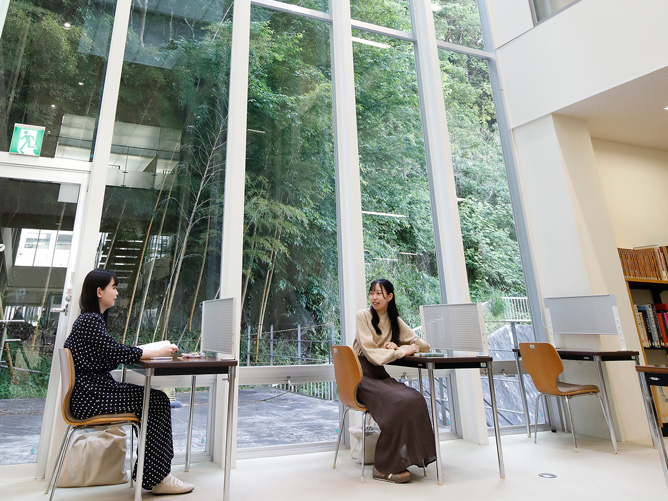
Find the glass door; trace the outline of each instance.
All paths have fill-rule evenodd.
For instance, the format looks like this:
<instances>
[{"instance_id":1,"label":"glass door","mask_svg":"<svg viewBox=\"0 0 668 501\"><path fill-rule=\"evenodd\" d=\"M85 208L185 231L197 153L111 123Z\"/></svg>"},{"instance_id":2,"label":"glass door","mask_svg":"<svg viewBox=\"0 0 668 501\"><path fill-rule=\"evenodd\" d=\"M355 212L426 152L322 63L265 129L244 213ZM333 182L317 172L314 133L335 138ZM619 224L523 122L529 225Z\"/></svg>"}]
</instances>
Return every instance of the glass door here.
<instances>
[{"instance_id":1,"label":"glass door","mask_svg":"<svg viewBox=\"0 0 668 501\"><path fill-rule=\"evenodd\" d=\"M74 234L74 223L81 184L39 181L9 177L0 177L0 332L2 336L0 344L0 465L36 463L45 412L45 406L56 337L59 328L65 329L70 297L64 293Z\"/></svg>"}]
</instances>

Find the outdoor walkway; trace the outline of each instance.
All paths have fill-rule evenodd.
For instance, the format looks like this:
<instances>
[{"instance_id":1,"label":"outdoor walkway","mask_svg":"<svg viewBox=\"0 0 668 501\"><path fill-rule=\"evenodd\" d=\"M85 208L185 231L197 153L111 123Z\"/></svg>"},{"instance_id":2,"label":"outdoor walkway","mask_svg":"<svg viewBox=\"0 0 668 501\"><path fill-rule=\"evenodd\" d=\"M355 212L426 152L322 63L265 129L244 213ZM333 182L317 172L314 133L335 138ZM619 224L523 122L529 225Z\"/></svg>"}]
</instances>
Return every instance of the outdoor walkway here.
<instances>
[{"instance_id":1,"label":"outdoor walkway","mask_svg":"<svg viewBox=\"0 0 668 501\"><path fill-rule=\"evenodd\" d=\"M338 427L338 403L267 387L261 387L256 389L241 389L239 393L238 448L260 447L336 440ZM0 465L35 462L43 415L44 399L13 399L0 401ZM186 452L187 426L189 414L189 392L181 392L176 394L183 407L172 409L174 447L177 454ZM208 412L207 391L197 391L195 401L192 452L204 452Z\"/></svg>"}]
</instances>

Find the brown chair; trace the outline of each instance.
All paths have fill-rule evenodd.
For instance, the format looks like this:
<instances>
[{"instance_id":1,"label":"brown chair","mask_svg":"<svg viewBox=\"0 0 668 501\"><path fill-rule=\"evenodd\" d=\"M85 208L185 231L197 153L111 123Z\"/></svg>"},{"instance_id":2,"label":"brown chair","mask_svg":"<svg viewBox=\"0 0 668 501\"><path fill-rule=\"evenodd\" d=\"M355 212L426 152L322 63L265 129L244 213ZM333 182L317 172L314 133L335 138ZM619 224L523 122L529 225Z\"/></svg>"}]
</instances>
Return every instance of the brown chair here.
<instances>
[{"instance_id":1,"label":"brown chair","mask_svg":"<svg viewBox=\"0 0 668 501\"><path fill-rule=\"evenodd\" d=\"M336 468L336 464L345 418L349 410L351 409L363 412L362 423L361 455L362 471L361 481L364 482L365 444L365 434L366 424L370 415L368 409L359 403L356 398L357 389L362 379L362 371L361 366L357 357L349 346L341 345L335 345L330 347L335 372L335 376L340 402L344 407L344 412L340 423L333 468Z\"/></svg>"},{"instance_id":2,"label":"brown chair","mask_svg":"<svg viewBox=\"0 0 668 501\"><path fill-rule=\"evenodd\" d=\"M67 449L74 430L103 426L108 427L130 425L138 434L140 420L135 414L131 413L98 415L85 419L77 419L72 416L70 407L71 395L75 380L75 369L71 352L66 348L59 348L59 357L61 370L62 416L68 426L59 450L58 458L45 492L47 494L52 483L53 486L49 500L53 498L60 475ZM131 468L133 463L133 439L131 433L130 462ZM132 486L132 478L130 481Z\"/></svg>"},{"instance_id":3,"label":"brown chair","mask_svg":"<svg viewBox=\"0 0 668 501\"><path fill-rule=\"evenodd\" d=\"M564 398L566 405L575 451L578 452L569 400L571 397L583 395L597 395L610 431L612 425L611 420L603 404L599 387L594 385L584 385L561 382L557 378L563 371L563 365L560 357L554 346L549 343L537 343L520 343L519 348L523 366L530 375L539 394L536 400L536 411L534 433L534 442L536 442L536 437L539 401L541 396L545 398L544 408L546 408L548 395ZM613 441L613 451L615 445Z\"/></svg>"}]
</instances>

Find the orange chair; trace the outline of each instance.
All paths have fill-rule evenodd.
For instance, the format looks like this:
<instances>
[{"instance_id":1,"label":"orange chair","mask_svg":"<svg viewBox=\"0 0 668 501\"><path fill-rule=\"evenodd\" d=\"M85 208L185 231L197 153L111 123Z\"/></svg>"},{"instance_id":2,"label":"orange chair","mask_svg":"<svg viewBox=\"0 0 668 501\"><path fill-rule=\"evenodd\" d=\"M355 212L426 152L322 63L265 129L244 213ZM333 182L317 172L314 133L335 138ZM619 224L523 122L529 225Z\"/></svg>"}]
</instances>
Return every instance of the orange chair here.
<instances>
[{"instance_id":1,"label":"orange chair","mask_svg":"<svg viewBox=\"0 0 668 501\"><path fill-rule=\"evenodd\" d=\"M575 451L578 452L569 400L571 397L583 395L597 395L610 431L612 426L611 420L603 404L599 387L594 385L584 385L561 382L557 378L563 371L562 361L554 346L549 343L537 343L520 343L519 348L523 366L530 375L539 394L536 400L536 412L534 432L534 442L536 442L536 437L539 401L541 396L545 398L544 408L546 408L548 395L559 397L565 400ZM613 441L613 451L615 446Z\"/></svg>"},{"instance_id":2,"label":"orange chair","mask_svg":"<svg viewBox=\"0 0 668 501\"><path fill-rule=\"evenodd\" d=\"M340 402L344 407L344 412L340 424L335 455L333 468L336 468L336 464L345 418L349 410L351 409L363 412L362 422L361 449L362 466L361 481L364 482L365 438L364 440L366 424L370 415L368 409L359 403L356 398L357 389L362 379L362 371L361 366L357 357L349 346L341 345L335 345L330 347L335 372L335 376Z\"/></svg>"},{"instance_id":3,"label":"orange chair","mask_svg":"<svg viewBox=\"0 0 668 501\"><path fill-rule=\"evenodd\" d=\"M138 434L140 419L133 413L99 415L80 420L72 416L70 407L71 395L75 380L75 369L71 352L66 348L59 348L59 357L61 370L62 416L68 427L60 447L58 458L45 492L48 493L49 488L53 485L49 501L53 498L60 475L62 467L71 436L74 430L103 426L108 427L130 425ZM131 468L133 463L133 438L131 433L130 462Z\"/></svg>"}]
</instances>

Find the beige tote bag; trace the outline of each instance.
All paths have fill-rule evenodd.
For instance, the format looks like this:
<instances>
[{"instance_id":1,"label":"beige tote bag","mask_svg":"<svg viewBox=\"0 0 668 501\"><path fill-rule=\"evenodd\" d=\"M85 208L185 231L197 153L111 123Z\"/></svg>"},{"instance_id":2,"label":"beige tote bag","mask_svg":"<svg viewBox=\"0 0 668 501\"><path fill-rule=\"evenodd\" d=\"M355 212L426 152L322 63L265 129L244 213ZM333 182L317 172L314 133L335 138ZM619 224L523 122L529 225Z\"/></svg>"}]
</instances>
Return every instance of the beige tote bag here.
<instances>
[{"instance_id":1,"label":"beige tote bag","mask_svg":"<svg viewBox=\"0 0 668 501\"><path fill-rule=\"evenodd\" d=\"M82 430L77 430L73 432L58 481L57 487L76 487L118 484L128 482L128 477L125 468L126 446L126 435L123 427L112 427L106 429L89 432Z\"/></svg>"}]
</instances>

